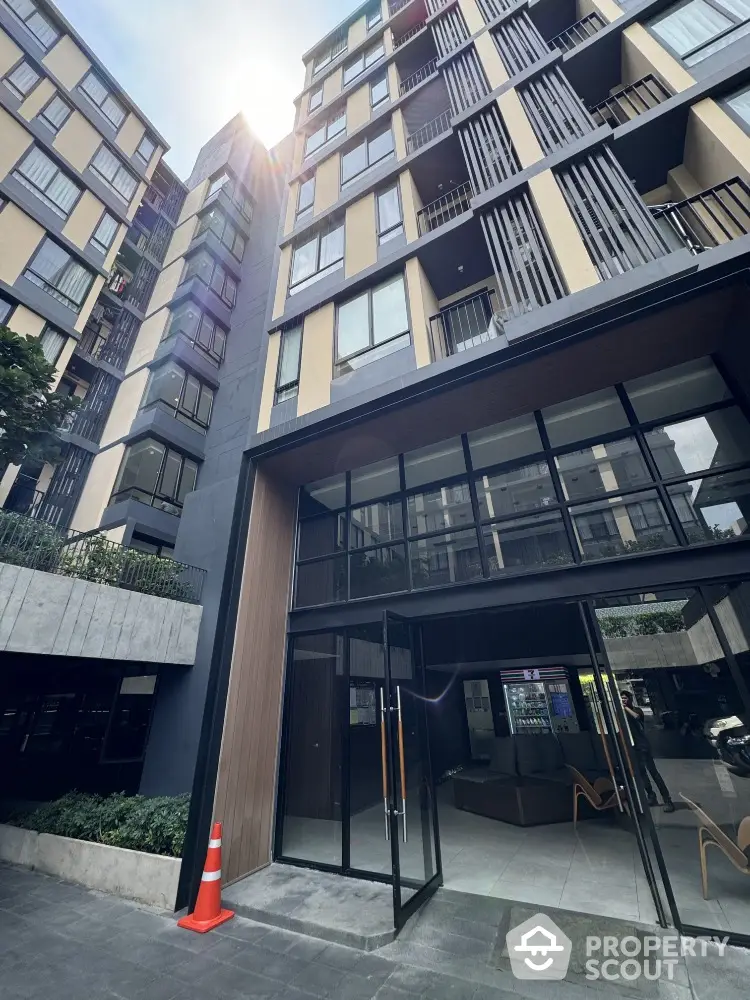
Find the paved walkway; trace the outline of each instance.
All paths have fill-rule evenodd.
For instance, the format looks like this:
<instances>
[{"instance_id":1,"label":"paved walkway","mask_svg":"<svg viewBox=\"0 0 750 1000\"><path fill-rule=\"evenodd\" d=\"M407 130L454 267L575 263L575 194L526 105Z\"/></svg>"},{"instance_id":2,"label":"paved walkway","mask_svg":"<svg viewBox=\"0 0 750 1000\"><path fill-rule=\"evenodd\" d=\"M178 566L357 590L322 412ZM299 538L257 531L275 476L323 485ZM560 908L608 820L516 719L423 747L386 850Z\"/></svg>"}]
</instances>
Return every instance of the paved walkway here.
<instances>
[{"instance_id":1,"label":"paved walkway","mask_svg":"<svg viewBox=\"0 0 750 1000\"><path fill-rule=\"evenodd\" d=\"M177 928L174 917L20 869L0 864L0 996L5 1000L236 1000L329 1000L521 1000L603 1000L628 997L642 1000L739 1000L746 997L750 970L750 953L730 948L722 960L713 955L680 963L675 980L626 984L585 984L576 970L563 983L549 984L516 981L507 969L497 928L480 898L456 893L432 899L394 942L371 954L271 927L238 917L204 937Z\"/></svg>"}]
</instances>

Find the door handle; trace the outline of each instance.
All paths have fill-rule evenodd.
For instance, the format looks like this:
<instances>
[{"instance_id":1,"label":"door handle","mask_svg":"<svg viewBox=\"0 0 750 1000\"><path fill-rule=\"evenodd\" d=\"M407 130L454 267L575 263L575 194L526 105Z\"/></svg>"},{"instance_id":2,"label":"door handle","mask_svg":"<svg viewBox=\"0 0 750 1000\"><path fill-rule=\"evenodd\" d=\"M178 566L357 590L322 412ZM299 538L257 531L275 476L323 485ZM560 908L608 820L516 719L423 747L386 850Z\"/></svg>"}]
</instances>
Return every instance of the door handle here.
<instances>
[{"instance_id":1,"label":"door handle","mask_svg":"<svg viewBox=\"0 0 750 1000\"><path fill-rule=\"evenodd\" d=\"M405 758L404 749L404 735L400 686L396 686L397 698L398 724L399 759L400 767L400 774L402 801L403 835L403 843L407 842L406 790Z\"/></svg>"},{"instance_id":2,"label":"door handle","mask_svg":"<svg viewBox=\"0 0 750 1000\"><path fill-rule=\"evenodd\" d=\"M381 732L381 754L382 786L384 807L385 825L385 838L387 842L390 838L390 823L388 797L387 761L386 748L386 723L384 693L383 688L380 688Z\"/></svg>"}]
</instances>

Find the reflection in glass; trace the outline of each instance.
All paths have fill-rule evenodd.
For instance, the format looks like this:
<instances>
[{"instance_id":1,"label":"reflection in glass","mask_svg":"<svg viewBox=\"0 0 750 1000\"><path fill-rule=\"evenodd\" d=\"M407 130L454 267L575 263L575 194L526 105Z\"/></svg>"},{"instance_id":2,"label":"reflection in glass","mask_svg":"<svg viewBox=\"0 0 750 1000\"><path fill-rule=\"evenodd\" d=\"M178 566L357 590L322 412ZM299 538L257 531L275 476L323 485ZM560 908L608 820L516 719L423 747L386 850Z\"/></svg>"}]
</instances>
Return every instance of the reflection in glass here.
<instances>
[{"instance_id":1,"label":"reflection in glass","mask_svg":"<svg viewBox=\"0 0 750 1000\"><path fill-rule=\"evenodd\" d=\"M477 540L476 531L472 530L433 536L409 543L412 574L412 584L415 589L444 584L465 582L482 576L482 569Z\"/></svg>"},{"instance_id":2,"label":"reflection in glass","mask_svg":"<svg viewBox=\"0 0 750 1000\"><path fill-rule=\"evenodd\" d=\"M629 496L611 497L607 499L570 508L571 516L583 560L607 558L638 552L658 550L675 546L677 542L656 491L647 491Z\"/></svg>"},{"instance_id":3,"label":"reflection in glass","mask_svg":"<svg viewBox=\"0 0 750 1000\"><path fill-rule=\"evenodd\" d=\"M474 522L468 483L464 481L447 487L442 487L408 496L407 505L410 535L414 535L451 527L463 527Z\"/></svg>"},{"instance_id":4,"label":"reflection in glass","mask_svg":"<svg viewBox=\"0 0 750 1000\"><path fill-rule=\"evenodd\" d=\"M625 412L614 388L609 388L549 407L542 411L545 425L552 447L562 446L625 428L629 425Z\"/></svg>"},{"instance_id":5,"label":"reflection in glass","mask_svg":"<svg viewBox=\"0 0 750 1000\"><path fill-rule=\"evenodd\" d=\"M566 498L572 500L602 494L645 484L652 481L635 437L627 437L612 442L598 444L558 456L555 460L562 482Z\"/></svg>"},{"instance_id":6,"label":"reflection in glass","mask_svg":"<svg viewBox=\"0 0 750 1000\"><path fill-rule=\"evenodd\" d=\"M438 482L465 473L466 469L462 443L459 437L429 447L416 450L405 454L404 458L407 489L433 482Z\"/></svg>"},{"instance_id":7,"label":"reflection in glass","mask_svg":"<svg viewBox=\"0 0 750 1000\"><path fill-rule=\"evenodd\" d=\"M403 537L403 524L402 501L398 498L384 500L351 510L351 517L350 547L354 549L361 548L384 542L397 540Z\"/></svg>"},{"instance_id":8,"label":"reflection in glass","mask_svg":"<svg viewBox=\"0 0 750 1000\"><path fill-rule=\"evenodd\" d=\"M296 579L296 597L295 602L298 607L311 606L346 600L346 556L338 556L330 559L298 565Z\"/></svg>"},{"instance_id":9,"label":"reflection in glass","mask_svg":"<svg viewBox=\"0 0 750 1000\"><path fill-rule=\"evenodd\" d=\"M308 485L303 488L300 495L300 516L306 516L336 509L344 506L346 501L346 488L345 475L341 474Z\"/></svg>"},{"instance_id":10,"label":"reflection in glass","mask_svg":"<svg viewBox=\"0 0 750 1000\"><path fill-rule=\"evenodd\" d=\"M557 502L554 488L547 463L541 461L501 472L485 474L476 478L476 485L480 514L481 518L491 518L546 507Z\"/></svg>"},{"instance_id":11,"label":"reflection in glass","mask_svg":"<svg viewBox=\"0 0 750 1000\"><path fill-rule=\"evenodd\" d=\"M750 512L750 473L743 471L704 478L668 487L668 493L690 542L717 541L734 538L746 533L748 529L748 516Z\"/></svg>"},{"instance_id":12,"label":"reflection in glass","mask_svg":"<svg viewBox=\"0 0 750 1000\"><path fill-rule=\"evenodd\" d=\"M400 591L407 588L407 576L404 545L395 545L354 553L350 557L350 595L352 599Z\"/></svg>"},{"instance_id":13,"label":"reflection in glass","mask_svg":"<svg viewBox=\"0 0 750 1000\"><path fill-rule=\"evenodd\" d=\"M739 408L733 406L708 413L703 416L653 429L646 434L646 439L660 473L665 478L678 475L712 469L739 462L746 461L750 458L750 426Z\"/></svg>"},{"instance_id":14,"label":"reflection in glass","mask_svg":"<svg viewBox=\"0 0 750 1000\"><path fill-rule=\"evenodd\" d=\"M398 492L400 486L398 457L385 460L351 472L351 504L357 504Z\"/></svg>"},{"instance_id":15,"label":"reflection in glass","mask_svg":"<svg viewBox=\"0 0 750 1000\"><path fill-rule=\"evenodd\" d=\"M542 451L542 444L534 415L526 415L473 432L468 435L472 463L475 470L503 463Z\"/></svg>"},{"instance_id":16,"label":"reflection in glass","mask_svg":"<svg viewBox=\"0 0 750 1000\"><path fill-rule=\"evenodd\" d=\"M345 518L344 513L333 515L324 515L300 522L299 531L298 558L303 559L312 558L329 554L345 549Z\"/></svg>"},{"instance_id":17,"label":"reflection in glass","mask_svg":"<svg viewBox=\"0 0 750 1000\"><path fill-rule=\"evenodd\" d=\"M710 358L701 358L625 383L625 388L639 421L655 420L730 398L730 394L725 383Z\"/></svg>"},{"instance_id":18,"label":"reflection in glass","mask_svg":"<svg viewBox=\"0 0 750 1000\"><path fill-rule=\"evenodd\" d=\"M341 865L342 792L341 727L345 721L343 662L343 636L334 632L294 638L287 677L287 706L282 841L282 854L286 857L336 865Z\"/></svg>"},{"instance_id":19,"label":"reflection in glass","mask_svg":"<svg viewBox=\"0 0 750 1000\"><path fill-rule=\"evenodd\" d=\"M483 527L483 542L491 576L508 570L570 564L572 558L561 514L557 512L510 520Z\"/></svg>"}]
</instances>

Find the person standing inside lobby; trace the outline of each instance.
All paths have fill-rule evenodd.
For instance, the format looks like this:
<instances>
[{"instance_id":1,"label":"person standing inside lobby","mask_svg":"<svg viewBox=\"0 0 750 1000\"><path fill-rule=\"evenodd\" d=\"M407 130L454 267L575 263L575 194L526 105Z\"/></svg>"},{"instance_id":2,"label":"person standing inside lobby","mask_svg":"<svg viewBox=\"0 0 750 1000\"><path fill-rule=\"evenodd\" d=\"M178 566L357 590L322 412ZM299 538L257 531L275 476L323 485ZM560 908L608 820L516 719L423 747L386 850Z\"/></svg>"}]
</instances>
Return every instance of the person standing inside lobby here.
<instances>
[{"instance_id":1,"label":"person standing inside lobby","mask_svg":"<svg viewBox=\"0 0 750 1000\"><path fill-rule=\"evenodd\" d=\"M650 781L652 777L662 797L664 811L668 813L674 812L675 808L668 788L657 768L645 730L643 710L635 705L632 691L621 691L621 701L627 719L633 743L635 758L642 776L649 805L657 805L657 798Z\"/></svg>"}]
</instances>

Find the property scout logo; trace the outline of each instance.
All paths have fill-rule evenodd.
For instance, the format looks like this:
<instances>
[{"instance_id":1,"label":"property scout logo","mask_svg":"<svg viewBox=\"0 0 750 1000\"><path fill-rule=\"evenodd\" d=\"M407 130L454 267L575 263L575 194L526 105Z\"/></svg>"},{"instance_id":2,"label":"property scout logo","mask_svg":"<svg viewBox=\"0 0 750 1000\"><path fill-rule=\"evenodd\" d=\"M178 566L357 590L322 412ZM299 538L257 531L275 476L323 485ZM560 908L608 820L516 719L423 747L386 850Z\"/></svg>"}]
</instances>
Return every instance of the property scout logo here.
<instances>
[{"instance_id":1,"label":"property scout logo","mask_svg":"<svg viewBox=\"0 0 750 1000\"><path fill-rule=\"evenodd\" d=\"M706 955L711 944L717 949L719 957L723 957L729 938L683 938L676 934L659 935L587 936L585 940L585 980L633 981L643 978L648 980L673 979L677 960L688 955ZM567 975L572 953L572 941L546 914L539 913L509 931L506 940L512 971L516 978L523 980L563 980Z\"/></svg>"}]
</instances>

